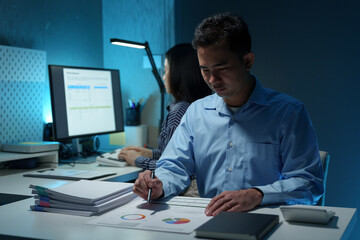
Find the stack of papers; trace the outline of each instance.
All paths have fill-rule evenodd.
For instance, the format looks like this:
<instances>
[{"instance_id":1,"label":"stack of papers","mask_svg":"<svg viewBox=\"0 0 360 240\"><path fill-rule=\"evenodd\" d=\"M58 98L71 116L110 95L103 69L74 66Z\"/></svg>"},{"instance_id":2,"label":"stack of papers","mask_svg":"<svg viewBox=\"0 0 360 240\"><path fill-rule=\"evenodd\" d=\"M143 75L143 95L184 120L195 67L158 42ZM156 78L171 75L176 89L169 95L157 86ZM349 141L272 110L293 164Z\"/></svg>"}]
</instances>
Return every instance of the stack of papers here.
<instances>
[{"instance_id":1,"label":"stack of papers","mask_svg":"<svg viewBox=\"0 0 360 240\"><path fill-rule=\"evenodd\" d=\"M35 205L30 206L31 210L36 211L59 213L66 214L84 216L100 215L102 213L123 205L129 202L137 196L132 191L133 183L110 182L91 180L81 180L79 181L70 183L54 188L46 188L39 186L30 185L35 199Z\"/></svg>"},{"instance_id":2,"label":"stack of papers","mask_svg":"<svg viewBox=\"0 0 360 240\"><path fill-rule=\"evenodd\" d=\"M76 180L85 179L90 180L104 177L114 175L117 173L113 172L91 171L81 170L65 169L61 169L55 168L57 169L48 169L31 172L23 174L24 177L31 177L44 178L57 179L72 180Z\"/></svg>"}]
</instances>

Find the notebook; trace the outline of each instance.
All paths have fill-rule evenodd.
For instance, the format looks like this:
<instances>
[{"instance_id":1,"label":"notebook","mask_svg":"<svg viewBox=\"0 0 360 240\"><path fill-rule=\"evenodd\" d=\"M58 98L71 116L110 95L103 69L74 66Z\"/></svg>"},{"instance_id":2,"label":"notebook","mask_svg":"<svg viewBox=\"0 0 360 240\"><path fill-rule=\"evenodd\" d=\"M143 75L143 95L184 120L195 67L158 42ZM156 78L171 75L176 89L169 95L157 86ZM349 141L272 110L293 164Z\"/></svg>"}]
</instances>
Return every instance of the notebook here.
<instances>
[{"instance_id":1,"label":"notebook","mask_svg":"<svg viewBox=\"0 0 360 240\"><path fill-rule=\"evenodd\" d=\"M279 222L279 215L261 214L256 213L236 212L222 212L195 230L196 237L210 238L223 239L230 239L253 240L257 240L261 239L275 227Z\"/></svg>"}]
</instances>

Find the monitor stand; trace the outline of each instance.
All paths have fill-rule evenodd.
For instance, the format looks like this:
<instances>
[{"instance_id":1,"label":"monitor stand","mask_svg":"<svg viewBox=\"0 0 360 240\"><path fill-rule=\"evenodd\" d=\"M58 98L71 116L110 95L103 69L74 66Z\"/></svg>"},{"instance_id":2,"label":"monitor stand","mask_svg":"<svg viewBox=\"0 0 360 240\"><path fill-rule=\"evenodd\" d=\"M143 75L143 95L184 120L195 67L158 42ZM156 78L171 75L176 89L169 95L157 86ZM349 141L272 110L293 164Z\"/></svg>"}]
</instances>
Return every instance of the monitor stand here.
<instances>
[{"instance_id":1,"label":"monitor stand","mask_svg":"<svg viewBox=\"0 0 360 240\"><path fill-rule=\"evenodd\" d=\"M80 143L79 138L73 138L72 141L72 150L74 154L79 155L82 151L82 145Z\"/></svg>"},{"instance_id":2,"label":"monitor stand","mask_svg":"<svg viewBox=\"0 0 360 240\"><path fill-rule=\"evenodd\" d=\"M92 163L96 161L96 158L94 157L81 157L82 150L82 146L79 140L79 138L73 138L72 141L72 150L74 157L69 159L62 159L61 158L60 163L69 164L74 163L83 164L87 164Z\"/></svg>"}]
</instances>

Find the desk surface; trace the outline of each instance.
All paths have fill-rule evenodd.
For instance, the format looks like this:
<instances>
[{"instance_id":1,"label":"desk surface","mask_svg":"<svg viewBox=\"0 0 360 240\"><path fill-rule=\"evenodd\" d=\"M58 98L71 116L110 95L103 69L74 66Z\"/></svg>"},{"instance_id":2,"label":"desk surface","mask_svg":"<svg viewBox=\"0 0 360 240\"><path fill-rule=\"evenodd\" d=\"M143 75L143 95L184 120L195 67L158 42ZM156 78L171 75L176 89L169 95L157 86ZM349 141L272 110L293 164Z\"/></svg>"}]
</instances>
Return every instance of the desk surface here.
<instances>
[{"instance_id":1,"label":"desk surface","mask_svg":"<svg viewBox=\"0 0 360 240\"><path fill-rule=\"evenodd\" d=\"M111 227L88 225L84 223L97 216L89 217L83 217L41 212L34 212L29 210L29 206L34 204L34 198L27 199L0 206L0 235L7 235L39 239L64 239L69 240L86 239L90 240L107 239L142 239L153 240L170 239L172 240L195 239L194 233L188 234L182 234L161 232L140 230ZM279 208L269 208L256 209L254 212L276 214L280 215L280 223L271 234L268 235L266 239L275 239L279 240L284 239L314 239L319 240L344 239L348 238L357 220L357 213L355 208L323 207L336 212L335 216L328 225L295 224L284 221ZM14 173L8 172L4 176L0 176L0 193L5 193L25 195L32 195L28 184L40 185L46 187L56 187L72 181L40 178L31 178L22 176L24 172L19 173L15 171ZM100 167L95 163L91 164L77 164L74 169L81 170L112 171L116 171L117 175L101 179L101 180L120 181L123 176L135 177L142 169L135 167L116 168L110 167ZM73 169L68 165L63 165L59 168L68 169Z\"/></svg>"},{"instance_id":2,"label":"desk surface","mask_svg":"<svg viewBox=\"0 0 360 240\"><path fill-rule=\"evenodd\" d=\"M178 240L195 239L194 232L190 234L183 234L160 232L110 227L89 225L84 223L96 217L83 217L41 212L33 212L29 210L29 206L33 204L34 199L26 199L8 205L0 206L0 234L24 237L46 239L76 240L81 239L93 240L104 239L137 239L158 240L165 239ZM302 224L289 223L283 220L282 216L278 207L274 208L262 208L255 211L261 213L278 214L280 217L280 224L268 235L266 239L290 239L294 240L299 239L314 239L318 240L347 239L354 226L357 219L356 209L352 208L324 207L326 209L335 211L335 217L331 220L329 224L324 226L320 225Z\"/></svg>"},{"instance_id":3,"label":"desk surface","mask_svg":"<svg viewBox=\"0 0 360 240\"><path fill-rule=\"evenodd\" d=\"M6 174L0 176L0 193L18 194L25 195L31 195L31 191L29 188L30 184L43 186L50 188L56 187L73 181L67 180L61 180L41 178L23 177L23 174L26 172L35 171L30 169L28 170L5 170ZM138 174L143 170L137 167L126 167L122 168L114 167L104 167L100 166L96 163L92 163L90 164L77 164L73 167L69 165L62 165L57 168L64 169L73 169L80 170L97 171L112 172L116 172L116 174L108 177L97 179L99 180L116 181L120 181L124 182L136 179Z\"/></svg>"}]
</instances>

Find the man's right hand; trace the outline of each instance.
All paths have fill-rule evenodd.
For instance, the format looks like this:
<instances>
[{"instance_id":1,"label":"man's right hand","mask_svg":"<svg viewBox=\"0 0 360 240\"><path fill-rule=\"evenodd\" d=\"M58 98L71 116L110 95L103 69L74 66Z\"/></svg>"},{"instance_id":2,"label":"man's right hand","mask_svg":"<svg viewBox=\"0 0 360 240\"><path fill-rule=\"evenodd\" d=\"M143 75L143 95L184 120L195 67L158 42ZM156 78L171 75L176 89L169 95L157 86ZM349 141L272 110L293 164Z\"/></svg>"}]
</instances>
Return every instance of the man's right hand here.
<instances>
[{"instance_id":1,"label":"man's right hand","mask_svg":"<svg viewBox=\"0 0 360 240\"><path fill-rule=\"evenodd\" d=\"M133 191L136 194L140 197L146 200L148 195L149 189L152 188L152 193L151 198L152 200L160 198L163 194L163 184L155 175L153 179L151 179L151 171L149 170L143 171L145 172L140 173L137 179L134 184Z\"/></svg>"}]
</instances>

